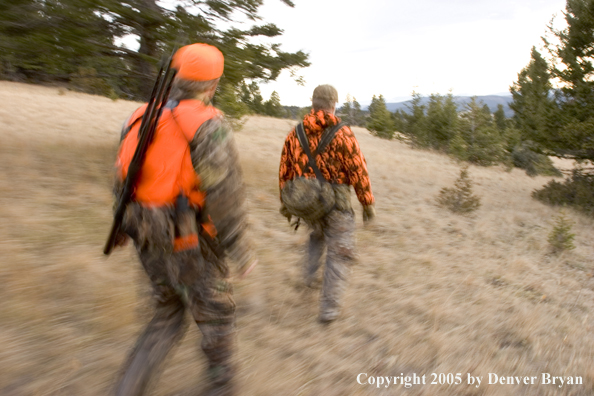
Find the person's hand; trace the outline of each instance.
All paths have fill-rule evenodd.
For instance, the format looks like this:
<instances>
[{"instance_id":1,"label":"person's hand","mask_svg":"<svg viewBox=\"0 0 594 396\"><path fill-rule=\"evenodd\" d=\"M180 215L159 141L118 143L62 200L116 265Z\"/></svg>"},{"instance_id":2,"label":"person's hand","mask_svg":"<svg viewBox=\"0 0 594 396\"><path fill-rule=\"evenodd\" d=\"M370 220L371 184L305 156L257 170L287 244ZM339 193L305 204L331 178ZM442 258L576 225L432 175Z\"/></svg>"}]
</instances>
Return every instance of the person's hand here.
<instances>
[{"instance_id":1,"label":"person's hand","mask_svg":"<svg viewBox=\"0 0 594 396\"><path fill-rule=\"evenodd\" d=\"M363 220L365 224L367 224L373 221L376 215L375 209L373 205L369 205L367 206L363 206Z\"/></svg>"},{"instance_id":2,"label":"person's hand","mask_svg":"<svg viewBox=\"0 0 594 396\"><path fill-rule=\"evenodd\" d=\"M287 218L289 223L290 223L292 218L292 214L290 214L284 203L280 205L282 206L281 207L279 211L281 214L282 215Z\"/></svg>"},{"instance_id":3,"label":"person's hand","mask_svg":"<svg viewBox=\"0 0 594 396\"><path fill-rule=\"evenodd\" d=\"M246 278L249 274L256 266L258 262L257 258L256 260L255 258L250 264L246 266L244 270L239 273L237 277L239 279L237 280L242 280Z\"/></svg>"}]
</instances>

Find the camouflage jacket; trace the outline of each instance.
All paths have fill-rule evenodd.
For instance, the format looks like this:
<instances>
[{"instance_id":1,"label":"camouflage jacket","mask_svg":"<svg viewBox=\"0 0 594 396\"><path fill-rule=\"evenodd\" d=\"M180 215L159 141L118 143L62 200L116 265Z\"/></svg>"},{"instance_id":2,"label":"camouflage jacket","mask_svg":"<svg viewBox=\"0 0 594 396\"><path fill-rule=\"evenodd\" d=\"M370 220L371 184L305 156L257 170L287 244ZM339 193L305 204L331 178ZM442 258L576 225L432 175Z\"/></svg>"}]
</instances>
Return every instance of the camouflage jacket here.
<instances>
[{"instance_id":1,"label":"camouflage jacket","mask_svg":"<svg viewBox=\"0 0 594 396\"><path fill-rule=\"evenodd\" d=\"M357 140L348 126L344 126L337 133L324 152L316 157L316 163L325 179L334 184L344 184L353 186L358 199L363 206L373 205L374 201L365 159L361 151ZM281 191L286 182L300 176L315 178L315 173L308 167L308 159L299 142L294 128L286 138L281 156L279 174L279 186ZM311 153L315 150L320 140L324 129L338 124L340 119L325 111L314 112L313 108L310 113L304 117L303 123L309 142Z\"/></svg>"}]
</instances>

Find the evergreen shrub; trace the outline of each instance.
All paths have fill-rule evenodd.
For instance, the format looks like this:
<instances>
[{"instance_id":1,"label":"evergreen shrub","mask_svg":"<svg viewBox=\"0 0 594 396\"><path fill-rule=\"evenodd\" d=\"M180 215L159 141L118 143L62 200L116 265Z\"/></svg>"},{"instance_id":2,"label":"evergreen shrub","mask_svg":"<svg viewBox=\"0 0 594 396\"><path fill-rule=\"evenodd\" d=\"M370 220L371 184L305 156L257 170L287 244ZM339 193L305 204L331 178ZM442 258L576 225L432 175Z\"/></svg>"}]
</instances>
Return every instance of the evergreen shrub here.
<instances>
[{"instance_id":1,"label":"evergreen shrub","mask_svg":"<svg viewBox=\"0 0 594 396\"><path fill-rule=\"evenodd\" d=\"M468 167L463 167L460 172L460 176L455 182L453 188L442 188L437 198L437 202L439 205L448 209L455 213L467 214L477 210L480 206L480 197L473 195L472 188L472 182L468 174Z\"/></svg>"},{"instance_id":2,"label":"evergreen shrub","mask_svg":"<svg viewBox=\"0 0 594 396\"><path fill-rule=\"evenodd\" d=\"M525 170L527 175L533 177L538 175L547 176L562 176L562 173L556 168L551 160L548 156L534 152L530 148L525 145L517 145L513 150L511 154L514 166Z\"/></svg>"},{"instance_id":3,"label":"evergreen shrub","mask_svg":"<svg viewBox=\"0 0 594 396\"><path fill-rule=\"evenodd\" d=\"M553 180L548 183L542 188L532 192L532 197L546 204L556 206L567 206L572 207L590 216L594 215L594 174L585 172L582 168L577 168L572 171L572 175L561 182Z\"/></svg>"},{"instance_id":4,"label":"evergreen shrub","mask_svg":"<svg viewBox=\"0 0 594 396\"><path fill-rule=\"evenodd\" d=\"M548 241L551 246L553 253L559 253L564 251L571 250L575 248L573 241L575 237L575 234L571 232L574 223L566 217L565 213L562 210L557 217L553 228L548 237Z\"/></svg>"}]
</instances>

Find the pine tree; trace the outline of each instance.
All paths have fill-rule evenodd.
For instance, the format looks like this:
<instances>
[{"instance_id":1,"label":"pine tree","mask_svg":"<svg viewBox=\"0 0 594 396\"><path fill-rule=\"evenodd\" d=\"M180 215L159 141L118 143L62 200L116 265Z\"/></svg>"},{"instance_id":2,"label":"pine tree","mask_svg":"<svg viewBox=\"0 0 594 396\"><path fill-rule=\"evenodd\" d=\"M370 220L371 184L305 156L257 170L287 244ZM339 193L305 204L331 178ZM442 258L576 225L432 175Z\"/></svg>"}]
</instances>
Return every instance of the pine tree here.
<instances>
[{"instance_id":1,"label":"pine tree","mask_svg":"<svg viewBox=\"0 0 594 396\"><path fill-rule=\"evenodd\" d=\"M497 109L493 114L494 120L496 125L500 132L503 132L506 128L507 126L505 113L504 108L502 104L498 104Z\"/></svg>"},{"instance_id":2,"label":"pine tree","mask_svg":"<svg viewBox=\"0 0 594 396\"><path fill-rule=\"evenodd\" d=\"M361 106L357 100L353 96L353 105L352 103L353 112L352 125L357 126L362 126L364 123L364 118L363 113L361 109Z\"/></svg>"},{"instance_id":3,"label":"pine tree","mask_svg":"<svg viewBox=\"0 0 594 396\"><path fill-rule=\"evenodd\" d=\"M250 21L259 21L258 9L262 0L239 0L231 2L224 0L172 0L166 4L153 0L17 0L0 4L0 73L6 78L19 78L34 82L45 81L71 82L72 77L98 88L97 79L107 83L111 89L131 99L145 99L152 85L157 63L163 56L169 55L174 47L195 42L213 44L225 54L225 72L220 84L230 84L236 91L243 81L267 81L276 79L283 69L309 66L307 55L300 50L294 53L284 52L279 44L258 44L251 38L259 36L275 38L281 35L282 30L270 23L253 26L242 30L232 25L237 14L243 14ZM132 50L116 43L129 36L137 36L139 44L139 50ZM221 29L220 20L230 27L226 30ZM291 0L280 0L292 7Z\"/></svg>"},{"instance_id":4,"label":"pine tree","mask_svg":"<svg viewBox=\"0 0 594 396\"><path fill-rule=\"evenodd\" d=\"M464 161L468 160L468 145L462 137L460 132L457 132L449 142L448 149L448 153L454 157L459 160Z\"/></svg>"},{"instance_id":5,"label":"pine tree","mask_svg":"<svg viewBox=\"0 0 594 396\"><path fill-rule=\"evenodd\" d=\"M412 99L407 107L410 109L405 115L406 126L404 133L410 137L413 144L423 147L429 147L429 141L427 137L427 121L425 113L425 107L422 103L422 98L420 94L413 91L412 95Z\"/></svg>"},{"instance_id":6,"label":"pine tree","mask_svg":"<svg viewBox=\"0 0 594 396\"><path fill-rule=\"evenodd\" d=\"M366 127L375 135L387 139L392 139L395 131L395 126L390 113L387 109L384 97L381 94L377 99L375 94L369 107L369 115Z\"/></svg>"},{"instance_id":7,"label":"pine tree","mask_svg":"<svg viewBox=\"0 0 594 396\"><path fill-rule=\"evenodd\" d=\"M341 120L349 125L352 125L352 109L351 102L347 101L343 105L339 110L338 112L341 118Z\"/></svg>"},{"instance_id":8,"label":"pine tree","mask_svg":"<svg viewBox=\"0 0 594 396\"><path fill-rule=\"evenodd\" d=\"M354 125L354 113L353 100L354 100L348 93L346 99L346 100L343 105L339 110L340 116L341 116L341 120L351 126Z\"/></svg>"},{"instance_id":9,"label":"pine tree","mask_svg":"<svg viewBox=\"0 0 594 396\"><path fill-rule=\"evenodd\" d=\"M455 213L467 214L474 211L480 207L480 197L473 195L472 182L468 174L468 167L466 166L461 169L459 177L455 182L453 188L446 187L441 189L436 201L439 205L448 209Z\"/></svg>"},{"instance_id":10,"label":"pine tree","mask_svg":"<svg viewBox=\"0 0 594 396\"><path fill-rule=\"evenodd\" d=\"M576 235L570 231L572 231L572 227L575 223L569 219L567 217L564 211L560 211L556 219L552 229L548 236L548 241L552 249L553 253L560 253L564 251L575 249L573 241Z\"/></svg>"},{"instance_id":11,"label":"pine tree","mask_svg":"<svg viewBox=\"0 0 594 396\"><path fill-rule=\"evenodd\" d=\"M398 109L392 114L392 116L396 131L403 133L403 132L406 128L406 118L404 112Z\"/></svg>"},{"instance_id":12,"label":"pine tree","mask_svg":"<svg viewBox=\"0 0 594 396\"><path fill-rule=\"evenodd\" d=\"M551 127L538 136L538 143L551 154L571 158L594 161L594 34L594 0L567 0L564 16L567 26L561 30L556 30L551 26L550 31L558 41L555 45L545 38L546 45L555 61L550 68L551 76L559 81L560 90L556 91L556 102L559 109L558 116L548 117Z\"/></svg>"},{"instance_id":13,"label":"pine tree","mask_svg":"<svg viewBox=\"0 0 594 396\"><path fill-rule=\"evenodd\" d=\"M240 100L247 105L250 113L255 114L265 114L264 100L260 92L259 86L256 82L252 82L252 83L248 85L244 83L241 84L240 89Z\"/></svg>"},{"instance_id":14,"label":"pine tree","mask_svg":"<svg viewBox=\"0 0 594 396\"><path fill-rule=\"evenodd\" d=\"M506 142L506 149L510 154L513 165L526 171L529 176L544 175L558 176L559 172L554 166L549 157L541 152L551 153L546 147L557 139L559 111L554 99L551 80L550 65L533 46L529 63L518 75L518 80L509 88L513 99L509 106L514 112L513 122L515 126L509 126L504 131Z\"/></svg>"},{"instance_id":15,"label":"pine tree","mask_svg":"<svg viewBox=\"0 0 594 396\"><path fill-rule=\"evenodd\" d=\"M522 135L522 140L529 140L542 143L546 146L548 142L555 134L555 120L558 114L555 103L551 96L552 88L550 79L549 64L533 46L529 63L518 75L518 80L509 88L512 95L512 102L508 105L514 112L514 120Z\"/></svg>"},{"instance_id":16,"label":"pine tree","mask_svg":"<svg viewBox=\"0 0 594 396\"><path fill-rule=\"evenodd\" d=\"M111 40L106 36L111 30L108 22L99 15L88 12L88 3L74 0L50 0L46 1L22 0L0 3L0 72L5 78L24 79L31 82L44 82L51 81L68 82L71 76L77 75L82 68L82 74L98 77L99 71L102 76L112 74L117 78L117 69L124 65L118 57L107 57L103 47Z\"/></svg>"},{"instance_id":17,"label":"pine tree","mask_svg":"<svg viewBox=\"0 0 594 396\"><path fill-rule=\"evenodd\" d=\"M232 124L235 130L239 130L243 124L242 117L250 112L250 110L246 103L238 99L239 94L235 88L229 84L221 84L218 88L218 92L216 98L216 106L222 110Z\"/></svg>"},{"instance_id":18,"label":"pine tree","mask_svg":"<svg viewBox=\"0 0 594 396\"><path fill-rule=\"evenodd\" d=\"M379 106L379 100L374 94L373 96L370 104L368 107L368 111L370 115L375 112L376 112Z\"/></svg>"},{"instance_id":19,"label":"pine tree","mask_svg":"<svg viewBox=\"0 0 594 396\"><path fill-rule=\"evenodd\" d=\"M429 99L427 110L425 127L426 129L425 134L428 145L433 148L443 150L447 150L450 141L456 134L458 127L458 121L457 106L454 101L452 93L444 97L437 94L432 94Z\"/></svg>"},{"instance_id":20,"label":"pine tree","mask_svg":"<svg viewBox=\"0 0 594 396\"><path fill-rule=\"evenodd\" d=\"M482 108L482 110L484 113L488 118L492 118L492 114L490 109L487 104L484 104Z\"/></svg>"},{"instance_id":21,"label":"pine tree","mask_svg":"<svg viewBox=\"0 0 594 396\"><path fill-rule=\"evenodd\" d=\"M271 94L270 99L264 103L264 114L273 117L278 118L282 118L286 116L286 113L280 101L280 97L276 91L273 91Z\"/></svg>"},{"instance_id":22,"label":"pine tree","mask_svg":"<svg viewBox=\"0 0 594 396\"><path fill-rule=\"evenodd\" d=\"M494 124L490 113L477 101L476 97L472 97L471 101L465 105L465 110L460 117L460 127L461 135L467 145L467 156L468 160L479 165L488 166L504 160L506 155L505 150L505 142L500 132Z\"/></svg>"}]
</instances>

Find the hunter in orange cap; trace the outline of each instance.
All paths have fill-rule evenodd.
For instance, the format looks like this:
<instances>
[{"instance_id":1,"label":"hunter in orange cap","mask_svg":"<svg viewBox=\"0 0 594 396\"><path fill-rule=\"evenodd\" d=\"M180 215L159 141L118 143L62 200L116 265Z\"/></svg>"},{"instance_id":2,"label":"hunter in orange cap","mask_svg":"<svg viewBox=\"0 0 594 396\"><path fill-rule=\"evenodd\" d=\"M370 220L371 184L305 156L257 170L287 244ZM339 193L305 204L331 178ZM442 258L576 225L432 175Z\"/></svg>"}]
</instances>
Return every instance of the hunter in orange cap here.
<instances>
[{"instance_id":1,"label":"hunter in orange cap","mask_svg":"<svg viewBox=\"0 0 594 396\"><path fill-rule=\"evenodd\" d=\"M224 66L224 57L220 50L213 46L207 44L197 43L182 47L176 53L173 60L173 66L177 71L177 77L185 80L196 81L207 81L220 78L223 72Z\"/></svg>"},{"instance_id":2,"label":"hunter in orange cap","mask_svg":"<svg viewBox=\"0 0 594 396\"><path fill-rule=\"evenodd\" d=\"M176 69L177 73L172 85L171 99L177 101L189 99L195 99L209 105L214 95L224 68L224 57L220 50L213 46L201 43L197 43L182 47L175 53L172 63L172 67Z\"/></svg>"},{"instance_id":3,"label":"hunter in orange cap","mask_svg":"<svg viewBox=\"0 0 594 396\"><path fill-rule=\"evenodd\" d=\"M193 44L180 48L174 57L173 66L177 71L167 103L164 107L152 141L147 151L135 189L134 201L129 205L122 229L133 239L141 262L151 281L156 299L155 314L128 357L116 387L115 396L146 395L148 385L158 366L183 335L186 312L189 311L203 335L201 345L208 363L210 395L231 396L235 394L233 379L235 371L233 362L235 309L227 257L236 264L237 278L242 279L253 269L257 262L249 235L243 181L238 152L232 131L222 112L210 104L224 68L224 57L217 48L204 44ZM117 162L118 178L114 191L120 191L136 149L140 125L146 108L145 104L134 112L125 124Z\"/></svg>"}]
</instances>

